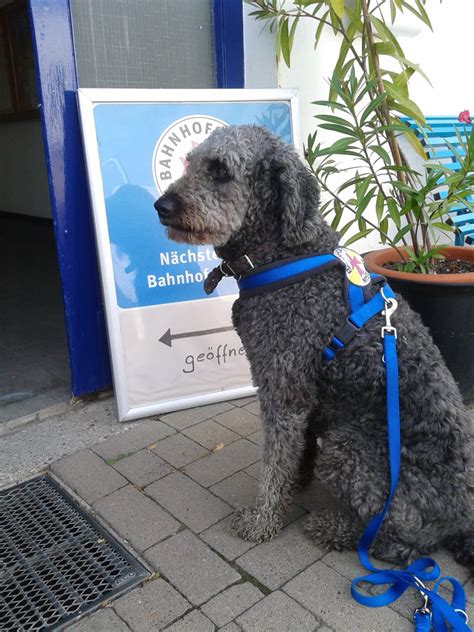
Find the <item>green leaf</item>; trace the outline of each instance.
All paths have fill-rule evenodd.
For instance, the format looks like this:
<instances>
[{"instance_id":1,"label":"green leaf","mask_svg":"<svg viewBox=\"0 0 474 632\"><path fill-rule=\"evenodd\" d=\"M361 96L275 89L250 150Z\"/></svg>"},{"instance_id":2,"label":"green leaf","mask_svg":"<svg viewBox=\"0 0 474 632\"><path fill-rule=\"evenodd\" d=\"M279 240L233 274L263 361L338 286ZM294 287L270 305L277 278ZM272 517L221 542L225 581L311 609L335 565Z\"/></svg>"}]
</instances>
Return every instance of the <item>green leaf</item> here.
<instances>
[{"instance_id":1,"label":"green leaf","mask_svg":"<svg viewBox=\"0 0 474 632\"><path fill-rule=\"evenodd\" d=\"M329 107L332 109L338 109L348 113L348 109L346 105L333 100L329 101L330 100L317 100L319 101L310 102L314 105L325 107Z\"/></svg>"},{"instance_id":2,"label":"green leaf","mask_svg":"<svg viewBox=\"0 0 474 632\"><path fill-rule=\"evenodd\" d=\"M383 42L376 42L375 45L375 49L378 54L379 55L394 56L398 52L397 51L394 45L390 42L385 41Z\"/></svg>"},{"instance_id":3,"label":"green leaf","mask_svg":"<svg viewBox=\"0 0 474 632\"><path fill-rule=\"evenodd\" d=\"M330 146L321 150L318 155L342 154L349 148L353 142L353 139L349 138L342 138L337 141Z\"/></svg>"},{"instance_id":4,"label":"green leaf","mask_svg":"<svg viewBox=\"0 0 474 632\"><path fill-rule=\"evenodd\" d=\"M344 11L344 0L329 0L331 7L338 18L342 18Z\"/></svg>"},{"instance_id":5,"label":"green leaf","mask_svg":"<svg viewBox=\"0 0 474 632\"><path fill-rule=\"evenodd\" d=\"M451 225L447 224L443 222L432 222L431 225L432 227L449 232L453 232L455 228Z\"/></svg>"},{"instance_id":6,"label":"green leaf","mask_svg":"<svg viewBox=\"0 0 474 632\"><path fill-rule=\"evenodd\" d=\"M372 112L378 108L385 100L387 96L385 92L379 95L374 99L371 102L365 109L360 119L360 126L363 126L365 122Z\"/></svg>"},{"instance_id":7,"label":"green leaf","mask_svg":"<svg viewBox=\"0 0 474 632\"><path fill-rule=\"evenodd\" d=\"M295 0L295 4L299 5L300 6L309 6L313 4L321 4L322 2L322 0Z\"/></svg>"},{"instance_id":8,"label":"green leaf","mask_svg":"<svg viewBox=\"0 0 474 632\"><path fill-rule=\"evenodd\" d=\"M281 44L281 32L282 30L280 26L277 28L275 40L276 50L276 57L278 60L281 56L282 49Z\"/></svg>"},{"instance_id":9,"label":"green leaf","mask_svg":"<svg viewBox=\"0 0 474 632\"><path fill-rule=\"evenodd\" d=\"M330 87L329 98L330 100L335 98L335 94L339 94L339 96L343 96L337 91L337 86L341 84L341 79L345 77L348 69L343 67L350 47L348 42L345 38L341 43L340 48L339 55L335 66L333 72L332 79L330 83Z\"/></svg>"},{"instance_id":10,"label":"green leaf","mask_svg":"<svg viewBox=\"0 0 474 632\"><path fill-rule=\"evenodd\" d=\"M387 165L391 163L391 159L387 151L382 147L378 145L372 145L368 148L371 150L379 156L383 161L385 165Z\"/></svg>"},{"instance_id":11,"label":"green leaf","mask_svg":"<svg viewBox=\"0 0 474 632\"><path fill-rule=\"evenodd\" d=\"M393 243L397 243L402 240L403 237L409 232L411 228L411 224L407 224L407 225L401 228L393 238L392 241Z\"/></svg>"},{"instance_id":12,"label":"green leaf","mask_svg":"<svg viewBox=\"0 0 474 632\"><path fill-rule=\"evenodd\" d=\"M394 20L395 22L397 12L395 2L394 4L394 0L390 0L390 5L391 21L393 26Z\"/></svg>"},{"instance_id":13,"label":"green leaf","mask_svg":"<svg viewBox=\"0 0 474 632\"><path fill-rule=\"evenodd\" d=\"M367 224L365 219L363 218L365 217L360 217L358 220L358 227L360 231L366 230L367 228ZM373 230L373 229L374 228L370 229Z\"/></svg>"},{"instance_id":14,"label":"green leaf","mask_svg":"<svg viewBox=\"0 0 474 632\"><path fill-rule=\"evenodd\" d=\"M326 202L320 207L320 213L321 213L323 217L327 217L333 210L331 207L331 200L330 200Z\"/></svg>"},{"instance_id":15,"label":"green leaf","mask_svg":"<svg viewBox=\"0 0 474 632\"><path fill-rule=\"evenodd\" d=\"M423 5L424 5L425 0L419 1L421 0L415 0L417 6L421 16L422 21L432 30L433 30L431 22L429 17Z\"/></svg>"},{"instance_id":16,"label":"green leaf","mask_svg":"<svg viewBox=\"0 0 474 632\"><path fill-rule=\"evenodd\" d=\"M456 126L455 129L455 133L462 148L467 152L468 148L467 147L467 137L463 137L458 128Z\"/></svg>"},{"instance_id":17,"label":"green leaf","mask_svg":"<svg viewBox=\"0 0 474 632\"><path fill-rule=\"evenodd\" d=\"M409 68L400 73L394 77L393 82L394 87L406 98L409 98L408 83L411 78L415 72L415 69Z\"/></svg>"},{"instance_id":18,"label":"green leaf","mask_svg":"<svg viewBox=\"0 0 474 632\"><path fill-rule=\"evenodd\" d=\"M319 23L315 33L314 47L315 51L317 47L324 29L327 24L326 24L329 13L329 11L326 11L326 12L322 17L320 22Z\"/></svg>"},{"instance_id":19,"label":"green leaf","mask_svg":"<svg viewBox=\"0 0 474 632\"><path fill-rule=\"evenodd\" d=\"M397 112L398 113L407 117L415 119L419 125L425 125L424 119L418 119L419 115L424 116L415 104L416 109L412 109L410 104L408 106L405 99L403 103L402 102L390 99L388 103L389 110L393 113Z\"/></svg>"},{"instance_id":20,"label":"green leaf","mask_svg":"<svg viewBox=\"0 0 474 632\"><path fill-rule=\"evenodd\" d=\"M380 232L381 241L383 245L387 243L387 238L384 236L388 234L389 225L387 216L380 222L380 228L381 234Z\"/></svg>"},{"instance_id":21,"label":"green leaf","mask_svg":"<svg viewBox=\"0 0 474 632\"><path fill-rule=\"evenodd\" d=\"M351 77L354 69L352 67L355 60L353 56L346 65L345 61L351 45L352 44L357 33L357 22L350 22L346 29L345 36L340 45L339 54L337 61L334 67L331 84L329 96L330 99L334 98L335 88L333 81L336 83L340 83L343 78L346 77L348 70L351 69Z\"/></svg>"},{"instance_id":22,"label":"green leaf","mask_svg":"<svg viewBox=\"0 0 474 632\"><path fill-rule=\"evenodd\" d=\"M412 69L418 73L431 85L432 85L428 77L424 72L419 65L412 62L406 58L402 55L397 54L393 56L397 61L405 67Z\"/></svg>"},{"instance_id":23,"label":"green leaf","mask_svg":"<svg viewBox=\"0 0 474 632\"><path fill-rule=\"evenodd\" d=\"M402 172L405 173L411 172L418 176L421 174L408 167L401 167L394 165L390 165L380 168L387 171L392 171L396 173ZM412 188L399 182L393 182L392 185L407 193L412 194L417 191Z\"/></svg>"},{"instance_id":24,"label":"green leaf","mask_svg":"<svg viewBox=\"0 0 474 632\"><path fill-rule=\"evenodd\" d=\"M373 187L367 194L363 196L358 203L356 214L356 219L361 219L363 214L366 209L368 205L372 200L377 187Z\"/></svg>"},{"instance_id":25,"label":"green leaf","mask_svg":"<svg viewBox=\"0 0 474 632\"><path fill-rule=\"evenodd\" d=\"M347 240L344 242L344 246L346 247L356 242L365 237L373 231L372 227L367 229L359 231L359 232L352 236Z\"/></svg>"},{"instance_id":26,"label":"green leaf","mask_svg":"<svg viewBox=\"0 0 474 632\"><path fill-rule=\"evenodd\" d=\"M404 53L398 42L393 34L383 21L371 14L369 18L377 33L382 41L392 43L396 51L399 56L403 57Z\"/></svg>"},{"instance_id":27,"label":"green leaf","mask_svg":"<svg viewBox=\"0 0 474 632\"><path fill-rule=\"evenodd\" d=\"M360 182L360 176L358 173L357 175L347 180L342 184L340 185L338 189L338 193L340 193L344 191L349 188L355 187L356 183Z\"/></svg>"},{"instance_id":28,"label":"green leaf","mask_svg":"<svg viewBox=\"0 0 474 632\"><path fill-rule=\"evenodd\" d=\"M426 160L426 155L425 150L423 146L414 132L407 127L403 133L405 137L410 145L416 152L420 157Z\"/></svg>"},{"instance_id":29,"label":"green leaf","mask_svg":"<svg viewBox=\"0 0 474 632\"><path fill-rule=\"evenodd\" d=\"M344 126L348 126L353 131L353 127L351 123L345 119L341 117L333 115L319 114L321 115L315 115L315 118L324 121L331 123L339 124Z\"/></svg>"},{"instance_id":30,"label":"green leaf","mask_svg":"<svg viewBox=\"0 0 474 632\"><path fill-rule=\"evenodd\" d=\"M288 25L289 21L287 17L287 19L282 20L280 28L281 32L280 38L282 55L287 67L290 67L290 55L289 30Z\"/></svg>"},{"instance_id":31,"label":"green leaf","mask_svg":"<svg viewBox=\"0 0 474 632\"><path fill-rule=\"evenodd\" d=\"M371 181L372 181L372 175L369 175L364 178L358 178L355 182L355 190L358 204L360 204L367 191Z\"/></svg>"},{"instance_id":32,"label":"green leaf","mask_svg":"<svg viewBox=\"0 0 474 632\"><path fill-rule=\"evenodd\" d=\"M339 23L340 19L332 8L333 7L330 7L329 16L330 21L332 26L333 34L337 36L339 28ZM330 4L331 1L332 0L328 0Z\"/></svg>"},{"instance_id":33,"label":"green leaf","mask_svg":"<svg viewBox=\"0 0 474 632\"><path fill-rule=\"evenodd\" d=\"M337 125L329 123L322 123L317 127L324 129L337 132L344 135L350 136L354 139L357 139L357 134L354 130L341 125Z\"/></svg>"},{"instance_id":34,"label":"green leaf","mask_svg":"<svg viewBox=\"0 0 474 632\"><path fill-rule=\"evenodd\" d=\"M410 197L408 195L407 197L400 212L401 217L402 216L406 215L410 210L411 212L412 205L412 201Z\"/></svg>"},{"instance_id":35,"label":"green leaf","mask_svg":"<svg viewBox=\"0 0 474 632\"><path fill-rule=\"evenodd\" d=\"M384 206L385 202L385 200L383 192L379 190L377 195L376 204L376 213L377 221L380 223L383 213Z\"/></svg>"},{"instance_id":36,"label":"green leaf","mask_svg":"<svg viewBox=\"0 0 474 632\"><path fill-rule=\"evenodd\" d=\"M357 95L358 83L355 71L353 65L352 60L349 60L344 66L343 72L345 77L348 70L344 70L350 68L349 79L349 86L351 95ZM356 103L360 96L359 94Z\"/></svg>"},{"instance_id":37,"label":"green leaf","mask_svg":"<svg viewBox=\"0 0 474 632\"><path fill-rule=\"evenodd\" d=\"M349 23L355 26L357 32L362 33L364 29L363 21L360 19L361 11L361 4L360 0L353 0L352 7L348 6L345 6L345 9Z\"/></svg>"},{"instance_id":38,"label":"green leaf","mask_svg":"<svg viewBox=\"0 0 474 632\"><path fill-rule=\"evenodd\" d=\"M413 119L421 126L425 125L425 119L423 114L419 107L412 100L405 98L401 89L394 86L395 85L388 81L383 81L384 87L390 99L389 107L406 115Z\"/></svg>"},{"instance_id":39,"label":"green leaf","mask_svg":"<svg viewBox=\"0 0 474 632\"><path fill-rule=\"evenodd\" d=\"M418 11L412 6L407 2L405 0L401 0L401 5L416 16L419 19L423 22L432 30L433 30L429 17L424 8L422 3L418 0L414 0L418 9Z\"/></svg>"},{"instance_id":40,"label":"green leaf","mask_svg":"<svg viewBox=\"0 0 474 632\"><path fill-rule=\"evenodd\" d=\"M290 31L289 36L289 46L290 52L292 51L293 47L294 39L296 31L297 26L299 21L299 17L296 17L293 21Z\"/></svg>"},{"instance_id":41,"label":"green leaf","mask_svg":"<svg viewBox=\"0 0 474 632\"><path fill-rule=\"evenodd\" d=\"M400 229L401 223L399 210L400 210L397 203L393 197L388 197L386 201L389 214L397 229Z\"/></svg>"},{"instance_id":42,"label":"green leaf","mask_svg":"<svg viewBox=\"0 0 474 632\"><path fill-rule=\"evenodd\" d=\"M352 219L340 229L338 231L341 238L342 238L345 233L353 226L356 221L355 219Z\"/></svg>"},{"instance_id":43,"label":"green leaf","mask_svg":"<svg viewBox=\"0 0 474 632\"><path fill-rule=\"evenodd\" d=\"M339 224L343 214L343 208L339 200L335 199L334 202L334 217L331 223L331 227L335 230L337 230Z\"/></svg>"},{"instance_id":44,"label":"green leaf","mask_svg":"<svg viewBox=\"0 0 474 632\"><path fill-rule=\"evenodd\" d=\"M405 132L407 128L405 124L399 123L392 123L388 125L384 125L374 128L376 132L383 132L387 131L400 132Z\"/></svg>"},{"instance_id":45,"label":"green leaf","mask_svg":"<svg viewBox=\"0 0 474 632\"><path fill-rule=\"evenodd\" d=\"M343 102L347 105L347 96L343 90L343 86L341 81L334 73L330 80L330 89L329 100L335 100L335 94L340 97Z\"/></svg>"}]
</instances>

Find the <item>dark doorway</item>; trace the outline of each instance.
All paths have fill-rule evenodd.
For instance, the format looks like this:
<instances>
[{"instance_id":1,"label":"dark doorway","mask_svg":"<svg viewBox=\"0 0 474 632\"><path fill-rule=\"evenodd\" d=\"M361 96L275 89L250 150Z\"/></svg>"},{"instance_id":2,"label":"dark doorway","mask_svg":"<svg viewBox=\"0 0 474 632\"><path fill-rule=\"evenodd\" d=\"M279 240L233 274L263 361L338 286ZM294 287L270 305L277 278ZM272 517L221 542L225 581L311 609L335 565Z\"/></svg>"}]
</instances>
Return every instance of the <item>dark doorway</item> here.
<instances>
[{"instance_id":1,"label":"dark doorway","mask_svg":"<svg viewBox=\"0 0 474 632\"><path fill-rule=\"evenodd\" d=\"M61 293L49 199L43 146L37 102L32 46L26 1L0 1L0 154L0 250L4 264L0 293L0 422L9 421L66 400L70 394L68 358Z\"/></svg>"},{"instance_id":2,"label":"dark doorway","mask_svg":"<svg viewBox=\"0 0 474 632\"><path fill-rule=\"evenodd\" d=\"M53 405L68 398L70 394L68 359L61 291L57 266L54 235L51 220L1 212L0 217L0 250L6 262L5 271L0 289L0 365L0 421L5 422Z\"/></svg>"}]
</instances>

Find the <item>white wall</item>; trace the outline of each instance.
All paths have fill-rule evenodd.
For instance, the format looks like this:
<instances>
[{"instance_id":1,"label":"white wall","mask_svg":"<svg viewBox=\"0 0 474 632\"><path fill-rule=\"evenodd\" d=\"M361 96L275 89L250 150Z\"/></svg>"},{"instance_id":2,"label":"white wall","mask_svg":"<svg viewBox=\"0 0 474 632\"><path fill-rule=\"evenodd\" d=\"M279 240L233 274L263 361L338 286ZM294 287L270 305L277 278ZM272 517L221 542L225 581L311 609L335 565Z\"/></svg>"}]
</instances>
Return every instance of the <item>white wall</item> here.
<instances>
[{"instance_id":1,"label":"white wall","mask_svg":"<svg viewBox=\"0 0 474 632\"><path fill-rule=\"evenodd\" d=\"M433 23L433 32L413 18L404 18L399 26L398 39L408 59L419 64L431 80L432 87L422 77L414 77L411 86L411 97L419 104L425 115L457 115L461 110L468 109L474 114L474 84L471 67L472 25L474 21L474 0L446 0L442 3L430 2L427 8ZM316 52L313 51L314 33L315 27L312 20L300 20L289 70L281 59L278 65L278 86L284 88L297 87L300 92L300 99L303 139L317 127L314 115L318 112L310 102L327 98L328 92L327 80L335 63L340 42L338 37L329 32L324 35ZM258 30L247 25L251 19L246 11L245 20L246 29L253 39L252 46L246 42L246 68L257 63L258 55L253 51L258 51L258 45L266 52L273 37L267 30L260 34L262 22L257 23ZM376 247L378 242L374 235L356 244L356 248L361 251ZM332 139L329 132L321 132L320 138L329 143Z\"/></svg>"},{"instance_id":2,"label":"white wall","mask_svg":"<svg viewBox=\"0 0 474 632\"><path fill-rule=\"evenodd\" d=\"M441 3L433 2L427 7L433 24L433 32L413 18L404 19L398 37L408 59L419 64L431 80L432 87L420 75L413 78L410 89L412 98L419 104L426 115L439 114L452 115L469 108L474 112L474 85L470 61L472 54L472 25L474 21L474 2L470 0L452 0ZM324 99L327 95L326 81L335 62L335 56L339 47L339 38L330 33L326 34L316 53L312 52L314 27L308 20L295 39L295 46L290 70L281 60L278 70L278 82L280 87L297 87L301 90L303 128L307 133L315 127L312 117L315 112L314 106L310 106L311 100ZM408 31L412 36L405 36Z\"/></svg>"},{"instance_id":3,"label":"white wall","mask_svg":"<svg viewBox=\"0 0 474 632\"><path fill-rule=\"evenodd\" d=\"M256 20L248 15L255 9L244 3L243 7L244 17L243 21L244 33L244 62L245 84L245 88L274 88L278 87L278 82L275 43L274 35L270 32L268 28L264 28L264 23Z\"/></svg>"},{"instance_id":4,"label":"white wall","mask_svg":"<svg viewBox=\"0 0 474 632\"><path fill-rule=\"evenodd\" d=\"M445 0L442 4L432 1L427 8L433 23L433 32L425 28L415 37L401 41L408 58L419 63L432 82L432 87L420 77L414 78L411 88L411 97L419 104L426 115L457 115L461 110L468 109L474 114L474 85L472 67L472 27L474 23L474 2L470 0Z\"/></svg>"},{"instance_id":5,"label":"white wall","mask_svg":"<svg viewBox=\"0 0 474 632\"><path fill-rule=\"evenodd\" d=\"M0 122L0 211L10 212L42 217L51 217L50 205L40 120L35 118L29 120L10 122Z\"/></svg>"}]
</instances>

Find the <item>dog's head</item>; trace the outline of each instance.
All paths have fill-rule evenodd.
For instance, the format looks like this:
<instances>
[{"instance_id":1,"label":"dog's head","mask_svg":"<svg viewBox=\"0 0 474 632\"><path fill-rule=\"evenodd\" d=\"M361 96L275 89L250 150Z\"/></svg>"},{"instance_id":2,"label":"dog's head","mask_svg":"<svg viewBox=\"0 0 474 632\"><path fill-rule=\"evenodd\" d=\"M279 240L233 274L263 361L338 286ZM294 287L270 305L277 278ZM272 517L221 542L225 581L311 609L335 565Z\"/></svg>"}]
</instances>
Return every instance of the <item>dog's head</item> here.
<instances>
[{"instance_id":1,"label":"dog's head","mask_svg":"<svg viewBox=\"0 0 474 632\"><path fill-rule=\"evenodd\" d=\"M220 127L189 154L186 173L169 187L165 194L154 203L161 221L167 228L169 237L175 241L196 244L210 244L219 247L236 240L249 246L261 243L262 237L281 240L289 245L311 241L324 222L318 212L319 191L315 180L304 166L293 148L262 127L250 125Z\"/></svg>"}]
</instances>

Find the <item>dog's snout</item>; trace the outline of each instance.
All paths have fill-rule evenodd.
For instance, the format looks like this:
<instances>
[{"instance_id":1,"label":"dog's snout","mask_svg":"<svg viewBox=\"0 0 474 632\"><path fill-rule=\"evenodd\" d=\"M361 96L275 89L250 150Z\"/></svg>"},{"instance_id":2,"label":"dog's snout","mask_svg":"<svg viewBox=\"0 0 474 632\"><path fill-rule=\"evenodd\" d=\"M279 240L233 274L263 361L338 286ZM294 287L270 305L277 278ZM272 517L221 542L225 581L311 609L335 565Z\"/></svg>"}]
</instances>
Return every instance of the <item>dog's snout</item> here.
<instances>
[{"instance_id":1,"label":"dog's snout","mask_svg":"<svg viewBox=\"0 0 474 632\"><path fill-rule=\"evenodd\" d=\"M154 206L162 220L169 219L178 213L180 209L180 205L179 201L177 197L173 195L163 195L155 202Z\"/></svg>"}]
</instances>

